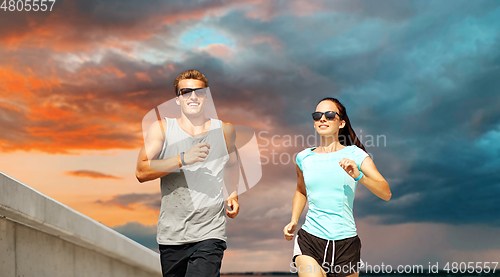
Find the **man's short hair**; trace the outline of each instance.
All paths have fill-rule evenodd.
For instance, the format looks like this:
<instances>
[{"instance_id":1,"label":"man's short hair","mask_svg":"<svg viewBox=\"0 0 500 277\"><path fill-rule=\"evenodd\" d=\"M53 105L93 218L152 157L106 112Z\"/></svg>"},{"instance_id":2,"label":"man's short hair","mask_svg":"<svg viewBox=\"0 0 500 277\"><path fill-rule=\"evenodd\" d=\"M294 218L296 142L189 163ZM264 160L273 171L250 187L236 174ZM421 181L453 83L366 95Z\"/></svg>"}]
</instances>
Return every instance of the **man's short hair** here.
<instances>
[{"instance_id":1,"label":"man's short hair","mask_svg":"<svg viewBox=\"0 0 500 277\"><path fill-rule=\"evenodd\" d=\"M176 96L179 89L178 85L181 80L188 79L193 79L202 81L204 83L205 87L208 87L208 81L204 74L196 70L192 69L193 70L187 70L183 72L178 75L174 82L174 85Z\"/></svg>"}]
</instances>

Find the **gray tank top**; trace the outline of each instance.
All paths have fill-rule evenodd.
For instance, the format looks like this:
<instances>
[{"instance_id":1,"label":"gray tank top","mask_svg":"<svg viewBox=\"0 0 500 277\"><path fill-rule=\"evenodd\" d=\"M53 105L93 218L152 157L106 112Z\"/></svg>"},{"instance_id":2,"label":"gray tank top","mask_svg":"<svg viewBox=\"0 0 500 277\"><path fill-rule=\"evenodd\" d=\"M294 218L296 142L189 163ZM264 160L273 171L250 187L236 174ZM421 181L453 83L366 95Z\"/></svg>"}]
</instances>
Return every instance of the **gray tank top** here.
<instances>
[{"instance_id":1,"label":"gray tank top","mask_svg":"<svg viewBox=\"0 0 500 277\"><path fill-rule=\"evenodd\" d=\"M210 146L209 154L204 162L198 162L192 165L183 166L179 169L161 178L161 205L159 218L157 226L157 243L165 245L179 245L214 238L226 241L226 221L223 194L223 169L229 157L224 137L222 120L212 119L209 131L202 137L193 137L187 134L178 124L176 118L165 118L167 122L166 137L158 159L166 159L178 155L182 152L186 152L194 145L201 142L207 142Z\"/></svg>"}]
</instances>

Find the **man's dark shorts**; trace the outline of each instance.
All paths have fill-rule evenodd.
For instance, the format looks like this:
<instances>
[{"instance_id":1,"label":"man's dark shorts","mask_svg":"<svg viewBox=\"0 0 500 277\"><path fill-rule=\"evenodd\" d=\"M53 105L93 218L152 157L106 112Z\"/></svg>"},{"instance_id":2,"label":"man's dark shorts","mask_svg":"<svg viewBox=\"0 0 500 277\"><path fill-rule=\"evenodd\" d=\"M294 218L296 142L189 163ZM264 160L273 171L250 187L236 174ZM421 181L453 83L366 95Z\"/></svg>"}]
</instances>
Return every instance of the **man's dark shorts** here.
<instances>
[{"instance_id":1,"label":"man's dark shorts","mask_svg":"<svg viewBox=\"0 0 500 277\"><path fill-rule=\"evenodd\" d=\"M203 241L179 245L159 245L161 265L163 277L175 277L179 276L199 277L203 276L204 277L220 276L220 271L223 253L227 246L225 241L218 239L208 239Z\"/></svg>"}]
</instances>

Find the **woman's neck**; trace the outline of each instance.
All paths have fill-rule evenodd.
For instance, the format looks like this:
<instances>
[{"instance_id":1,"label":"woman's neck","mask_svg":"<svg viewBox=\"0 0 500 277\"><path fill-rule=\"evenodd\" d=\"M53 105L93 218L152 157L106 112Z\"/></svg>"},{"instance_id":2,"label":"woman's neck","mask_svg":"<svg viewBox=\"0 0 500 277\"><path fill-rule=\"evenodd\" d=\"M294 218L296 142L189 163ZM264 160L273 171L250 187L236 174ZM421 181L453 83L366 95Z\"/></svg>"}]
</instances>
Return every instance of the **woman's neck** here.
<instances>
[{"instance_id":1,"label":"woman's neck","mask_svg":"<svg viewBox=\"0 0 500 277\"><path fill-rule=\"evenodd\" d=\"M323 152L333 152L341 149L345 147L339 142L337 133L336 135L322 136L321 137L321 142L320 147Z\"/></svg>"}]
</instances>

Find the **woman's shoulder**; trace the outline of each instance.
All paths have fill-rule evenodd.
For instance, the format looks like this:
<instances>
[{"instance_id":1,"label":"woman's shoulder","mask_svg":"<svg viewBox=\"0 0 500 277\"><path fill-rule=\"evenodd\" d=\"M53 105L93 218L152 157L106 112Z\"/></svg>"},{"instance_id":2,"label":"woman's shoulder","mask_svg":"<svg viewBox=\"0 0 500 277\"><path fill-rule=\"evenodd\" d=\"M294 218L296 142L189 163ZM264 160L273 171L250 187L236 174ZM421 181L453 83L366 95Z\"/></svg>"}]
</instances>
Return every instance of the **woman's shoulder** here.
<instances>
[{"instance_id":1,"label":"woman's shoulder","mask_svg":"<svg viewBox=\"0 0 500 277\"><path fill-rule=\"evenodd\" d=\"M361 165L361 164L366 157L369 157L369 154L364 150L356 145L351 145L347 147L351 148L350 149L348 154L350 159L355 161L357 163L355 164Z\"/></svg>"},{"instance_id":2,"label":"woman's shoulder","mask_svg":"<svg viewBox=\"0 0 500 277\"><path fill-rule=\"evenodd\" d=\"M311 150L313 148L306 148L298 153L296 157L296 163L302 171L303 169L304 171L302 164L303 162L306 158L307 157L313 154Z\"/></svg>"},{"instance_id":3,"label":"woman's shoulder","mask_svg":"<svg viewBox=\"0 0 500 277\"><path fill-rule=\"evenodd\" d=\"M309 147L311 148L306 148L299 152L297 155L306 155L310 153L314 147Z\"/></svg>"},{"instance_id":4,"label":"woman's shoulder","mask_svg":"<svg viewBox=\"0 0 500 277\"><path fill-rule=\"evenodd\" d=\"M312 148L308 148L304 149L297 154L297 159L302 159L311 154L312 154L312 149L314 149L314 147L310 147Z\"/></svg>"},{"instance_id":5,"label":"woman's shoulder","mask_svg":"<svg viewBox=\"0 0 500 277\"><path fill-rule=\"evenodd\" d=\"M350 145L345 147L349 147L350 150L354 152L365 152L364 150L356 145Z\"/></svg>"}]
</instances>

